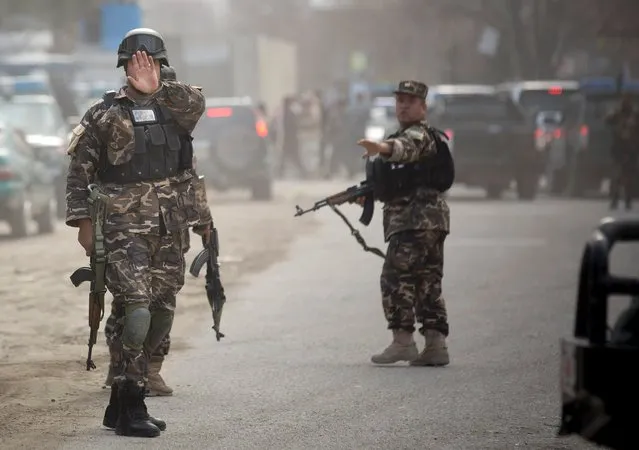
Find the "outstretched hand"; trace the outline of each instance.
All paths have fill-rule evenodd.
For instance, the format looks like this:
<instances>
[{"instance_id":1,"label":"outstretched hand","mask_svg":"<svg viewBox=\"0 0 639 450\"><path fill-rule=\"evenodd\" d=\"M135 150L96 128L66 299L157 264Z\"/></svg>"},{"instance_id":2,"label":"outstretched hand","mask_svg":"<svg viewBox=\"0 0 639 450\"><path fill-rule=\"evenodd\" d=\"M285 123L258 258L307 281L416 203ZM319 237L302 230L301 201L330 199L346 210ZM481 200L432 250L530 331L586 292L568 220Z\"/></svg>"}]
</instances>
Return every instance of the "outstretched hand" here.
<instances>
[{"instance_id":1,"label":"outstretched hand","mask_svg":"<svg viewBox=\"0 0 639 450\"><path fill-rule=\"evenodd\" d=\"M364 158L370 157L378 154L381 150L381 144L377 142L371 140L365 139L361 139L356 143L360 146L364 148L366 152L361 157Z\"/></svg>"},{"instance_id":2,"label":"outstretched hand","mask_svg":"<svg viewBox=\"0 0 639 450\"><path fill-rule=\"evenodd\" d=\"M131 63L129 66L127 80L131 87L144 94L151 94L158 90L160 86L158 75L156 71L155 64L153 58L145 52L137 51L132 57Z\"/></svg>"},{"instance_id":3,"label":"outstretched hand","mask_svg":"<svg viewBox=\"0 0 639 450\"><path fill-rule=\"evenodd\" d=\"M372 157L378 154L387 156L392 154L392 147L386 142L378 142L366 139L362 139L356 143L367 151L363 154L362 158Z\"/></svg>"}]
</instances>

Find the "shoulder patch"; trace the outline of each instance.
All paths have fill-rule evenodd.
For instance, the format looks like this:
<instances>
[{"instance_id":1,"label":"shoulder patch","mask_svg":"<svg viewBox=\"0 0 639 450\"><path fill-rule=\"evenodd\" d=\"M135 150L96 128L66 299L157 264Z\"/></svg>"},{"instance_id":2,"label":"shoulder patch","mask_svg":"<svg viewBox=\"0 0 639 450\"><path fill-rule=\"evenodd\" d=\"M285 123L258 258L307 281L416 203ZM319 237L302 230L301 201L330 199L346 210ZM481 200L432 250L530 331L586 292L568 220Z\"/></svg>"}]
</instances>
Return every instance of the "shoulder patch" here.
<instances>
[{"instance_id":1,"label":"shoulder patch","mask_svg":"<svg viewBox=\"0 0 639 450\"><path fill-rule=\"evenodd\" d=\"M416 127L411 127L404 131L406 136L414 140L420 141L424 141L426 133L423 129Z\"/></svg>"},{"instance_id":2,"label":"shoulder patch","mask_svg":"<svg viewBox=\"0 0 639 450\"><path fill-rule=\"evenodd\" d=\"M67 154L69 155L73 154L76 148L77 144L79 140L85 132L86 130L85 126L81 123L79 124L72 130L71 137L67 150Z\"/></svg>"}]
</instances>

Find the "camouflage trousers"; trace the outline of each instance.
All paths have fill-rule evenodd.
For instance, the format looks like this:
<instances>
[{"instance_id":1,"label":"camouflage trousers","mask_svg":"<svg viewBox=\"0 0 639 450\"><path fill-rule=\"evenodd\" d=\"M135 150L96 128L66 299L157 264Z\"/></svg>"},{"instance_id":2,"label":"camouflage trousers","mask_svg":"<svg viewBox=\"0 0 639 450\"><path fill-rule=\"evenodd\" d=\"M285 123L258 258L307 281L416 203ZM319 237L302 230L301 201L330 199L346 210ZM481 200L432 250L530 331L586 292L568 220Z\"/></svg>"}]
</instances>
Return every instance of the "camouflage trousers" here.
<instances>
[{"instance_id":1,"label":"camouflage trousers","mask_svg":"<svg viewBox=\"0 0 639 450\"><path fill-rule=\"evenodd\" d=\"M185 254L189 248L189 231L185 230L179 233L158 235L113 233L105 235L105 245L107 252L106 284L108 289L113 295L112 312L105 327L105 332L111 356L111 364L119 374L125 372L136 379L145 378L149 356L168 353L170 343L169 328L159 343L152 346L145 340L143 350L137 352L124 346L122 339L125 323L125 306L139 304L151 312L151 323L147 339L153 327L153 316L158 313L166 313L173 314L176 306L176 296L184 285L185 271Z\"/></svg>"},{"instance_id":2,"label":"camouflage trousers","mask_svg":"<svg viewBox=\"0 0 639 450\"><path fill-rule=\"evenodd\" d=\"M425 334L426 330L436 330L448 337L449 327L445 302L442 296L442 288L444 244L446 233L437 231L404 231L391 236L380 279L383 310L388 323L388 328L395 330L401 329L411 332L415 332L415 322L421 323L420 333Z\"/></svg>"}]
</instances>

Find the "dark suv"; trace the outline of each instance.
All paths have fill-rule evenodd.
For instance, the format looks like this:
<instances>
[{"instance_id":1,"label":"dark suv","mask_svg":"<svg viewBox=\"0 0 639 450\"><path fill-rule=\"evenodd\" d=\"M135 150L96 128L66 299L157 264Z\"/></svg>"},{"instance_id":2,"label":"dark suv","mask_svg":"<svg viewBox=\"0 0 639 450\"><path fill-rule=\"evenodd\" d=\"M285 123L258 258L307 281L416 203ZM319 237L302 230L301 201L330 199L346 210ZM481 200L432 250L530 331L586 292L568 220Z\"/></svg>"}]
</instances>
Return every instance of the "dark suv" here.
<instances>
[{"instance_id":1,"label":"dark suv","mask_svg":"<svg viewBox=\"0 0 639 450\"><path fill-rule=\"evenodd\" d=\"M269 167L268 129L265 118L261 115L250 98L206 98L206 110L193 133L195 154L198 173L205 176L207 183L215 189L224 190L237 187L250 189L253 200L270 200L272 196L272 179Z\"/></svg>"},{"instance_id":2,"label":"dark suv","mask_svg":"<svg viewBox=\"0 0 639 450\"><path fill-rule=\"evenodd\" d=\"M535 149L533 128L513 102L509 99L498 96L493 87L482 85L438 85L431 88L428 99L430 123L446 133L455 162L456 174L456 182L467 186L485 188L488 198L498 198L510 185L513 179L516 183L518 197L523 200L531 200L536 197L539 178L541 171L541 153Z\"/></svg>"}]
</instances>

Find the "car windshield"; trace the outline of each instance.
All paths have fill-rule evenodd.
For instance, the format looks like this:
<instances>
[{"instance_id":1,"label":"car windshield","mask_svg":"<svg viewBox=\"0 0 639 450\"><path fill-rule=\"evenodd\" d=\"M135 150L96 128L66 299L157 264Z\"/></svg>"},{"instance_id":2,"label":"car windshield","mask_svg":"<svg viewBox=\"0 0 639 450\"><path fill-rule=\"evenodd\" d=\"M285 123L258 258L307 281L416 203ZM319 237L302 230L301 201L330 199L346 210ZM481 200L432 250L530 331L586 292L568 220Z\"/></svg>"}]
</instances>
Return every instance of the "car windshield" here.
<instances>
[{"instance_id":1,"label":"car windshield","mask_svg":"<svg viewBox=\"0 0 639 450\"><path fill-rule=\"evenodd\" d=\"M53 136L58 134L60 127L59 119L56 121L55 108L52 103L37 101L27 101L15 98L13 100L0 105L0 118L14 126L21 129L28 135L36 134Z\"/></svg>"},{"instance_id":2,"label":"car windshield","mask_svg":"<svg viewBox=\"0 0 639 450\"><path fill-rule=\"evenodd\" d=\"M534 114L540 111L561 111L571 103L571 96L575 91L571 90L548 92L548 90L524 90L521 94L519 102L522 107L530 113Z\"/></svg>"},{"instance_id":3,"label":"car windshield","mask_svg":"<svg viewBox=\"0 0 639 450\"><path fill-rule=\"evenodd\" d=\"M442 97L434 106L434 113L441 117L458 119L506 120L510 117L512 110L507 103L492 95L481 95L453 95Z\"/></svg>"}]
</instances>

